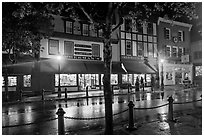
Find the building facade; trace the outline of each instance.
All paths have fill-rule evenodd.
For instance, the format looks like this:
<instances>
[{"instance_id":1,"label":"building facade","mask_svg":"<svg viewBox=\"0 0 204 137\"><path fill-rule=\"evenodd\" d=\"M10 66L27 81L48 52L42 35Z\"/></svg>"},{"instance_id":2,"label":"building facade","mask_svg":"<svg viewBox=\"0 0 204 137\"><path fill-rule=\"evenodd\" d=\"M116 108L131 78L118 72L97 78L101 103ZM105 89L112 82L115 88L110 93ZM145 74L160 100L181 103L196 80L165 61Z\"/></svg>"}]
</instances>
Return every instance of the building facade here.
<instances>
[{"instance_id":1,"label":"building facade","mask_svg":"<svg viewBox=\"0 0 204 137\"><path fill-rule=\"evenodd\" d=\"M162 76L162 72L163 70L164 85L169 85L182 84L184 79L185 80L190 80L192 84L193 72L192 74L193 67L192 63L190 61L190 33L192 25L185 23L174 21L160 17L158 20L158 52L159 60L161 60L162 59L165 61L162 63L159 61L159 67L160 79ZM163 68L162 70L162 66L163 64Z\"/></svg>"},{"instance_id":2,"label":"building facade","mask_svg":"<svg viewBox=\"0 0 204 137\"><path fill-rule=\"evenodd\" d=\"M191 60L193 64L193 80L194 84L201 86L202 86L202 40L198 40L200 41L195 41L191 43Z\"/></svg>"}]
</instances>

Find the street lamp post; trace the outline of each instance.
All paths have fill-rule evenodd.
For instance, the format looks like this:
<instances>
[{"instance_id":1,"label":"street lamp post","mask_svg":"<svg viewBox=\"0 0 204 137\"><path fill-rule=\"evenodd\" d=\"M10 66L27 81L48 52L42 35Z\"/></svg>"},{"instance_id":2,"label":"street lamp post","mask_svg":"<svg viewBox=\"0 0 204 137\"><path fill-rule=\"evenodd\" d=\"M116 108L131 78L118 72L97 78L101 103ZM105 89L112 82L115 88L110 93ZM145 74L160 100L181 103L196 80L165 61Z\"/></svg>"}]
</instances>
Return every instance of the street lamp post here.
<instances>
[{"instance_id":1,"label":"street lamp post","mask_svg":"<svg viewBox=\"0 0 204 137\"><path fill-rule=\"evenodd\" d=\"M58 65L58 97L61 97L61 91L60 78L60 71L61 73L60 66L60 62L62 58L60 55L58 57L57 55Z\"/></svg>"},{"instance_id":2,"label":"street lamp post","mask_svg":"<svg viewBox=\"0 0 204 137\"><path fill-rule=\"evenodd\" d=\"M163 68L164 59L161 59L161 91L164 91L164 81Z\"/></svg>"}]
</instances>

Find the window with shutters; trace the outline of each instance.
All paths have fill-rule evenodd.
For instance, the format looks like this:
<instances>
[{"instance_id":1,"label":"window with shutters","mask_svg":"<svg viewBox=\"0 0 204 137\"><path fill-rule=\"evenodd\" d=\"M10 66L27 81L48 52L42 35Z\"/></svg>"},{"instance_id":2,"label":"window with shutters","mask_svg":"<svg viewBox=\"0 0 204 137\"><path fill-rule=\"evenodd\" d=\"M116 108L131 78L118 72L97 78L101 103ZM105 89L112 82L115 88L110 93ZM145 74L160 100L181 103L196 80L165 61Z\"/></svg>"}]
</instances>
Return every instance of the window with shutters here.
<instances>
[{"instance_id":1,"label":"window with shutters","mask_svg":"<svg viewBox=\"0 0 204 137\"><path fill-rule=\"evenodd\" d=\"M165 39L170 40L171 34L170 33L170 29L168 28L164 28L164 35Z\"/></svg>"},{"instance_id":2,"label":"window with shutters","mask_svg":"<svg viewBox=\"0 0 204 137\"><path fill-rule=\"evenodd\" d=\"M49 54L51 55L55 55L59 54L59 40L49 39L48 44Z\"/></svg>"},{"instance_id":3,"label":"window with shutters","mask_svg":"<svg viewBox=\"0 0 204 137\"><path fill-rule=\"evenodd\" d=\"M65 32L68 33L72 34L73 32L73 22L69 21L66 21L66 27L64 28L66 28Z\"/></svg>"},{"instance_id":4,"label":"window with shutters","mask_svg":"<svg viewBox=\"0 0 204 137\"><path fill-rule=\"evenodd\" d=\"M100 57L100 45L98 44L92 44L92 56L95 57Z\"/></svg>"},{"instance_id":5,"label":"window with shutters","mask_svg":"<svg viewBox=\"0 0 204 137\"><path fill-rule=\"evenodd\" d=\"M67 56L73 56L74 54L74 42L70 41L64 41L64 55Z\"/></svg>"},{"instance_id":6,"label":"window with shutters","mask_svg":"<svg viewBox=\"0 0 204 137\"><path fill-rule=\"evenodd\" d=\"M131 41L126 41L126 55L128 56L132 56L132 46Z\"/></svg>"},{"instance_id":7,"label":"window with shutters","mask_svg":"<svg viewBox=\"0 0 204 137\"><path fill-rule=\"evenodd\" d=\"M167 45L166 48L166 55L167 57L171 57L171 46Z\"/></svg>"},{"instance_id":8,"label":"window with shutters","mask_svg":"<svg viewBox=\"0 0 204 137\"><path fill-rule=\"evenodd\" d=\"M177 55L177 47L173 46L172 51L172 57L177 57L178 53Z\"/></svg>"},{"instance_id":9,"label":"window with shutters","mask_svg":"<svg viewBox=\"0 0 204 137\"><path fill-rule=\"evenodd\" d=\"M178 31L178 39L180 42L184 41L184 31Z\"/></svg>"},{"instance_id":10,"label":"window with shutters","mask_svg":"<svg viewBox=\"0 0 204 137\"><path fill-rule=\"evenodd\" d=\"M183 49L184 48L180 47L178 49L178 57L181 57L183 54Z\"/></svg>"}]
</instances>

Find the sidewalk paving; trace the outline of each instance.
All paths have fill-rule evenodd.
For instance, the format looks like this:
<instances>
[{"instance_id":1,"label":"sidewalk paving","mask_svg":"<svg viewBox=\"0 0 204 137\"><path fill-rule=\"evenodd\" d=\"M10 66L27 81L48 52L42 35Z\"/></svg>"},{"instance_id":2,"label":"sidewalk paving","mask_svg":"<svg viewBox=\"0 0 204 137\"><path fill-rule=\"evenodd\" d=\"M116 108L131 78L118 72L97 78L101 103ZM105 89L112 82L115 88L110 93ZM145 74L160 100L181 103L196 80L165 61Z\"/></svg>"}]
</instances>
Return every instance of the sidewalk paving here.
<instances>
[{"instance_id":1,"label":"sidewalk paving","mask_svg":"<svg viewBox=\"0 0 204 137\"><path fill-rule=\"evenodd\" d=\"M42 96L41 95L30 97L23 97L22 101L18 100L19 101L14 101L4 102L1 104L5 105L7 104L24 103L28 103L42 101L55 101L64 100L65 98L65 93L61 93L61 97L58 97L58 93L54 93L52 94L44 95L44 100L42 100ZM87 98L85 90L84 92L68 92L67 95L67 100L73 99L86 98ZM183 87L179 85L175 85L173 86L165 86L164 89L165 92L178 91L187 90L191 90L189 89L183 89ZM103 97L103 90L91 90L90 89L88 98L97 97ZM124 95L128 94L128 90L127 89L123 90L125 89L121 90L114 90L114 96L120 95ZM159 89L158 89L152 92L150 87L146 87L145 90L146 91L140 91L141 94L143 92L146 93L150 92L154 93L158 93L163 92ZM135 90L134 87L130 93L131 94L135 93Z\"/></svg>"}]
</instances>

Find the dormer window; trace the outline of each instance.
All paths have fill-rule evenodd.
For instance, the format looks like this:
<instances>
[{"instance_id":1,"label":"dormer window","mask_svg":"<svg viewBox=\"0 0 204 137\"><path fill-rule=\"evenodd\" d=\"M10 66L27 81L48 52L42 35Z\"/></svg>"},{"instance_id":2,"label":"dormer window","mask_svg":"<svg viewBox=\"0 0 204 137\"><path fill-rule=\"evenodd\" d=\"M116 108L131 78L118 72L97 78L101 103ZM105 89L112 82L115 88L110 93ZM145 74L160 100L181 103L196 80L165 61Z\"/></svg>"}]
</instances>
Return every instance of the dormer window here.
<instances>
[{"instance_id":1,"label":"dormer window","mask_svg":"<svg viewBox=\"0 0 204 137\"><path fill-rule=\"evenodd\" d=\"M66 21L65 32L71 34L73 33L73 22L69 21Z\"/></svg>"}]
</instances>

